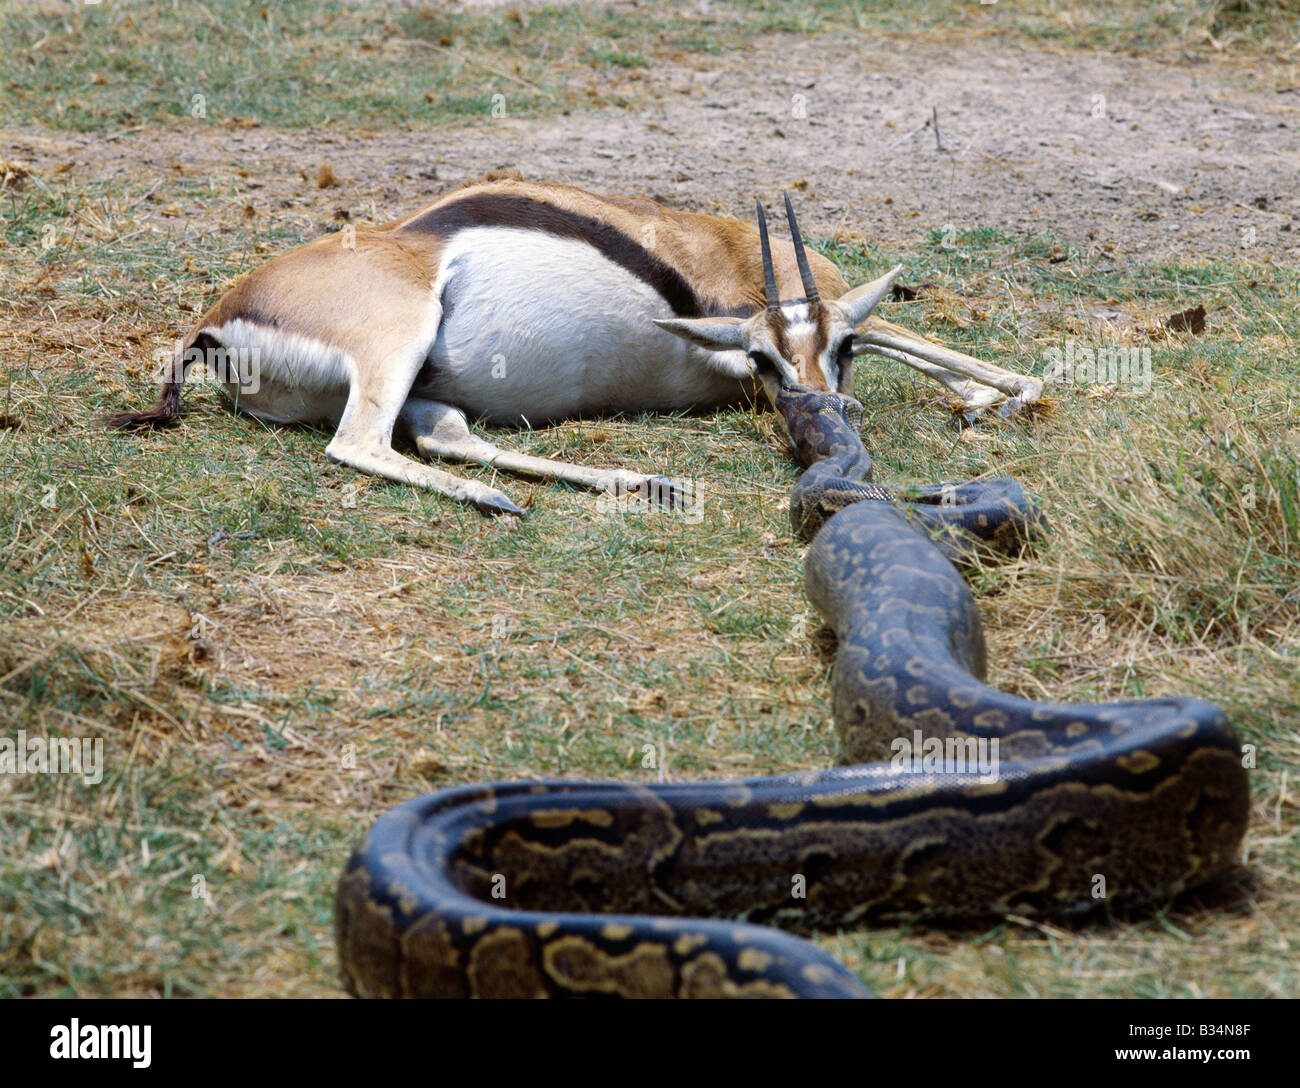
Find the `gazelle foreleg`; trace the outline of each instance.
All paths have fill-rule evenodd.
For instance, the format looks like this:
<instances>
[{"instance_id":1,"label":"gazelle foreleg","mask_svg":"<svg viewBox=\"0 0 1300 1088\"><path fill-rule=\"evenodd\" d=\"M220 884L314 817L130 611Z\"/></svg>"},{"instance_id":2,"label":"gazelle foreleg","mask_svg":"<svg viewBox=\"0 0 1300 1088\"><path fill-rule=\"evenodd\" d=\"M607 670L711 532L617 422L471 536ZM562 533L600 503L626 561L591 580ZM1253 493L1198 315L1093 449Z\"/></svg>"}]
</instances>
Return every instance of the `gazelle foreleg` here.
<instances>
[{"instance_id":1,"label":"gazelle foreleg","mask_svg":"<svg viewBox=\"0 0 1300 1088\"><path fill-rule=\"evenodd\" d=\"M587 489L634 494L647 494L668 483L661 477L619 469L599 469L552 460L503 449L470 433L465 413L450 404L410 397L401 411L401 419L422 456L477 463L497 469L522 475L565 481Z\"/></svg>"},{"instance_id":2,"label":"gazelle foreleg","mask_svg":"<svg viewBox=\"0 0 1300 1088\"><path fill-rule=\"evenodd\" d=\"M1041 379L1012 372L938 344L889 322L873 318L855 340L854 355L877 354L903 362L940 382L962 398L968 408L983 407L1000 399L997 394L989 394L988 388L1024 403L1037 401L1044 387Z\"/></svg>"},{"instance_id":3,"label":"gazelle foreleg","mask_svg":"<svg viewBox=\"0 0 1300 1088\"><path fill-rule=\"evenodd\" d=\"M991 406L1004 399L1004 394L993 387L981 384L945 368L899 351L883 347L873 347L868 351L864 349L863 354L870 354L892 359L910 366L949 389L967 409L979 409Z\"/></svg>"}]
</instances>

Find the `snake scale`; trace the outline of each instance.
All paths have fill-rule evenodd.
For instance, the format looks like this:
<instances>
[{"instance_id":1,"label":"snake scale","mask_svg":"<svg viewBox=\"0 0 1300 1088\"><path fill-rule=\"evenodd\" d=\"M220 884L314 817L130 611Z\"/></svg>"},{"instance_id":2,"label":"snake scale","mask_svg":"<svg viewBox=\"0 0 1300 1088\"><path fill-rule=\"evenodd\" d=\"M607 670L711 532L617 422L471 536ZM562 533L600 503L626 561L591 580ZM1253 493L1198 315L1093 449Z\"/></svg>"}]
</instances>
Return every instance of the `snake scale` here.
<instances>
[{"instance_id":1,"label":"snake scale","mask_svg":"<svg viewBox=\"0 0 1300 1088\"><path fill-rule=\"evenodd\" d=\"M893 491L870 482L872 464L857 432L862 408L848 396L794 389L777 403L805 470L791 495L791 521L812 542L806 554L806 593L837 635L832 705L846 767L733 781L666 783L531 781L463 786L429 794L384 813L355 851L339 883L336 931L344 986L356 996L563 997L871 996L854 974L809 943L769 925L809 928L850 926L873 920L1077 912L1108 903L1159 903L1236 865L1248 815L1249 787L1234 729L1214 705L1187 697L1093 704L1032 702L987 686L983 631L971 593L956 568L978 547L1003 547L1035 531L1038 515L1013 480ZM996 774L942 762L979 749L997 752ZM899 746L915 742L911 759L898 765Z\"/></svg>"}]
</instances>

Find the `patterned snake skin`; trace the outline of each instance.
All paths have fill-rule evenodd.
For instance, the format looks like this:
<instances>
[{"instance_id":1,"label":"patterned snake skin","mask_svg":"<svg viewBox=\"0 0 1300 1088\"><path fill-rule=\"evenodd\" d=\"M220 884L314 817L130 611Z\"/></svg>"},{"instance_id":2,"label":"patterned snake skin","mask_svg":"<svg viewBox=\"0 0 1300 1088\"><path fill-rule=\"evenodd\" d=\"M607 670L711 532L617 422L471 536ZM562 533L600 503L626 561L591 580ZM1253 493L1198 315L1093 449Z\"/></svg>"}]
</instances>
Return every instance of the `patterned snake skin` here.
<instances>
[{"instance_id":1,"label":"patterned snake skin","mask_svg":"<svg viewBox=\"0 0 1300 1088\"><path fill-rule=\"evenodd\" d=\"M892 492L870 482L870 460L859 438L860 405L838 394L790 390L779 405L806 470L794 489L790 509L795 528L813 539L806 556L806 592L838 636L832 706L847 765L836 769L733 781L656 784L546 781L464 786L428 794L383 814L354 853L338 885L337 936L344 986L359 996L560 997L870 996L857 977L811 944L768 926L834 928L874 920L1077 912L1105 902L1159 902L1234 867L1247 820L1249 788L1234 730L1215 706L1191 698L1167 698L1091 705L1027 701L985 685L985 643L972 595L952 564L1032 534L1039 518L1019 487L1008 480Z\"/></svg>"}]
</instances>

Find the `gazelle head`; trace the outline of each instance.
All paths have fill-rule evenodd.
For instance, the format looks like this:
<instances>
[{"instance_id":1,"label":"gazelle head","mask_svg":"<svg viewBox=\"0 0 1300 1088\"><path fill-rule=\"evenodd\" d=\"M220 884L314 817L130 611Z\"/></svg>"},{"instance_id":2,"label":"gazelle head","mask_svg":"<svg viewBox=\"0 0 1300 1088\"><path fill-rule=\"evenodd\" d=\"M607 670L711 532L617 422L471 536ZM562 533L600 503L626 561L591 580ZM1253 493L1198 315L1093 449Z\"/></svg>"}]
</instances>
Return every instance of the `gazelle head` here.
<instances>
[{"instance_id":1,"label":"gazelle head","mask_svg":"<svg viewBox=\"0 0 1300 1088\"><path fill-rule=\"evenodd\" d=\"M716 354L713 364L736 378L756 377L774 406L781 391L793 386L851 394L856 325L865 320L891 288L902 266L831 301L820 297L788 193L785 205L804 297L783 302L779 299L765 215L760 201L757 206L766 306L750 318L730 317L681 318L655 320L656 325Z\"/></svg>"}]
</instances>

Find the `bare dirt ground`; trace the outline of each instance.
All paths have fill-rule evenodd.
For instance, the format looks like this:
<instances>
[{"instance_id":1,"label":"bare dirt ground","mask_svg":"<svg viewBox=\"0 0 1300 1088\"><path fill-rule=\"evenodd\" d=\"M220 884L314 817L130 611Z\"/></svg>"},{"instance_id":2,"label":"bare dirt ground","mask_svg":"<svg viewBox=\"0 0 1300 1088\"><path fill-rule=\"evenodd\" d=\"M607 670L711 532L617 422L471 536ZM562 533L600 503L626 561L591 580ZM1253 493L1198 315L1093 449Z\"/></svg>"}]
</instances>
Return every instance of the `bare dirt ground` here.
<instances>
[{"instance_id":1,"label":"bare dirt ground","mask_svg":"<svg viewBox=\"0 0 1300 1088\"><path fill-rule=\"evenodd\" d=\"M313 219L328 219L335 206L373 203L379 220L402 214L457 182L501 166L606 191L644 194L683 207L749 216L753 197L791 186L803 191L799 212L813 233L855 231L880 244L903 247L931 229L992 225L1013 233L1052 232L1068 245L1109 247L1119 261L1137 261L1175 255L1209 257L1249 249L1252 257L1300 257L1300 233L1292 228L1300 203L1300 87L1272 86L1240 61L1164 63L1140 57L1063 54L1015 44L883 40L865 52L833 39L777 36L741 56L692 58L691 64L608 76L633 82L654 104L638 111L573 114L540 121L511 118L506 81L506 115L460 131L349 133L315 130L288 132L209 125L147 126L108 141L95 134L10 130L5 152L43 171L61 166L91 177L156 174L177 168L201 175L251 171L250 197L273 217L308 193L318 164L328 161L341 184L327 207L316 192L308 203ZM943 150L930 128L908 135L930 116L937 109Z\"/></svg>"}]
</instances>

